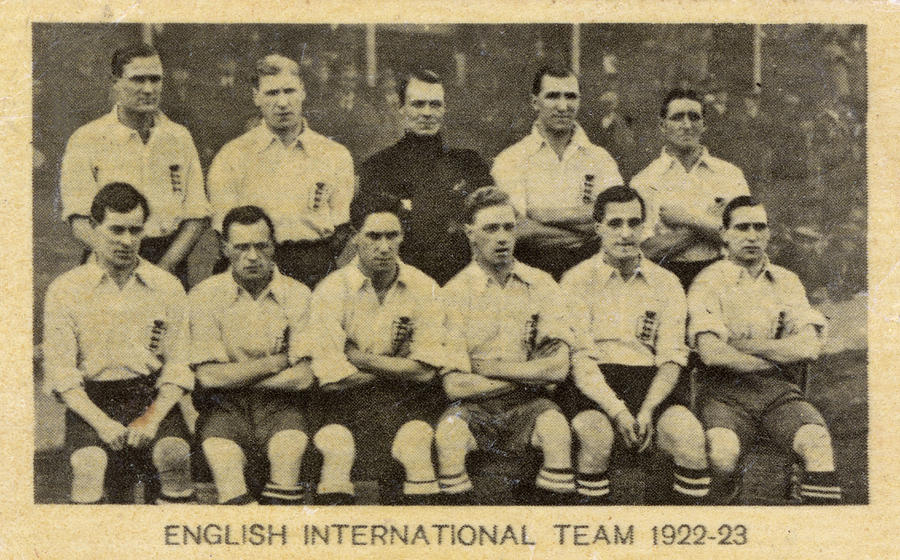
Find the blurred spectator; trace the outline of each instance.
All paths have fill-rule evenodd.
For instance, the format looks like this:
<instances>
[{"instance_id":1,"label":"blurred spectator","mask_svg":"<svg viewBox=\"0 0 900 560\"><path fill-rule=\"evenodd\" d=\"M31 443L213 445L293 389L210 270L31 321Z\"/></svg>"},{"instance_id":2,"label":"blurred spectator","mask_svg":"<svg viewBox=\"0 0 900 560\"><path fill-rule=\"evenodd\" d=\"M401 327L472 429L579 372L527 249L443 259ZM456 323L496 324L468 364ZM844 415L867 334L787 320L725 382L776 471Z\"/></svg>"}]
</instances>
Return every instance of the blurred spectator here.
<instances>
[{"instance_id":1,"label":"blurred spectator","mask_svg":"<svg viewBox=\"0 0 900 560\"><path fill-rule=\"evenodd\" d=\"M822 224L826 227L839 222L853 204L863 204L866 199L865 169L861 161L861 154L855 147L852 124L845 119L837 105L829 100L823 100L819 104L813 123L811 147L811 167L813 172L811 194L815 198L812 202L821 204Z\"/></svg>"},{"instance_id":2,"label":"blurred spectator","mask_svg":"<svg viewBox=\"0 0 900 560\"><path fill-rule=\"evenodd\" d=\"M738 149L732 149L732 162L743 171L748 184L753 192L758 192L758 187L767 184L770 178L772 154L771 143L772 139L770 135L772 124L770 117L760 108L760 95L752 91L747 91L742 97L740 108L736 110L732 120L734 125L730 144Z\"/></svg>"},{"instance_id":3,"label":"blurred spectator","mask_svg":"<svg viewBox=\"0 0 900 560\"><path fill-rule=\"evenodd\" d=\"M585 111L582 121L584 129L595 143L607 150L617 163L621 174L627 181L637 170L631 157L635 144L635 135L631 127L630 118L623 115L619 112L620 100L617 91L607 90L598 97L596 110Z\"/></svg>"}]
</instances>

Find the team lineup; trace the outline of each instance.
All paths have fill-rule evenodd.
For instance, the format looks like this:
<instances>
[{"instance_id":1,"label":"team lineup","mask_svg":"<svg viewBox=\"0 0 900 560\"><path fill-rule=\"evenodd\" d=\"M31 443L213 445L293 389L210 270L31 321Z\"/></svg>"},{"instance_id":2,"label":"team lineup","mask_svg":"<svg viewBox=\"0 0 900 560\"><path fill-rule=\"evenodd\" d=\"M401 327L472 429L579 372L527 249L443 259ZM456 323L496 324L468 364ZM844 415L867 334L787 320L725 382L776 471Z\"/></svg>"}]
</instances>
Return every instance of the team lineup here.
<instances>
[{"instance_id":1,"label":"team lineup","mask_svg":"<svg viewBox=\"0 0 900 560\"><path fill-rule=\"evenodd\" d=\"M251 85L263 122L223 146L204 178L191 133L159 111L164 68L159 53L145 44L116 50L111 65L116 105L110 113L79 128L68 141L60 171L62 217L85 248L84 263L54 280L46 294L43 344L46 391L65 403L72 503L129 503L139 479L155 504L194 503L196 473L207 467L220 504L354 504L357 481L377 481L378 503L394 505L478 504L479 471L490 462L508 462L522 474L510 479L520 504L590 505L611 504L611 461L625 454L639 465L646 483L642 504L730 504L739 500L743 456L763 432L801 464L797 491L803 504L837 504L842 499L829 427L803 391L802 368L819 357L828 327L794 273L769 262L766 251L771 234L766 209L752 197L741 169L710 154L703 144L704 106L695 91L676 88L660 99L659 128L665 144L659 157L625 184L614 159L590 139L577 121L581 92L578 75L563 67L543 67L535 74L530 94L535 121L530 133L488 163L474 150L449 148L441 136L446 107L441 76L418 69L397 82L404 137L357 166L346 147L310 129L302 114L306 91L297 62L275 53L258 60ZM217 232L222 254L211 275L187 293L187 256L209 225ZM303 473L317 473L308 489Z\"/></svg>"}]
</instances>

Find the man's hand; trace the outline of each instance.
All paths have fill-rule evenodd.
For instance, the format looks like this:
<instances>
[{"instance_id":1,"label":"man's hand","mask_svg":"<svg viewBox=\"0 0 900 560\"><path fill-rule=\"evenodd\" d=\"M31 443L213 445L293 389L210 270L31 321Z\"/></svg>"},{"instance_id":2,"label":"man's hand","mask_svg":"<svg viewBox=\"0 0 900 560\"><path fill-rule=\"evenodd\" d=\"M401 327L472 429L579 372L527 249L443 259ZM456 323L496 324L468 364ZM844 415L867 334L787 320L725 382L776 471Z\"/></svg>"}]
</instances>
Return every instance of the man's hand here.
<instances>
[{"instance_id":1,"label":"man's hand","mask_svg":"<svg viewBox=\"0 0 900 560\"><path fill-rule=\"evenodd\" d=\"M358 347L353 341L347 340L344 350L347 360L354 366L361 370L369 369L368 354L358 348Z\"/></svg>"},{"instance_id":2,"label":"man's hand","mask_svg":"<svg viewBox=\"0 0 900 560\"><path fill-rule=\"evenodd\" d=\"M131 447L138 448L144 447L150 444L154 439L159 427L159 422L152 419L145 414L132 422L127 429L127 445Z\"/></svg>"},{"instance_id":3,"label":"man's hand","mask_svg":"<svg viewBox=\"0 0 900 560\"><path fill-rule=\"evenodd\" d=\"M626 409L624 409L614 417L614 423L615 427L629 449L633 449L641 443L639 435L639 425L631 413Z\"/></svg>"},{"instance_id":4,"label":"man's hand","mask_svg":"<svg viewBox=\"0 0 900 560\"><path fill-rule=\"evenodd\" d=\"M637 451L640 454L649 448L652 442L654 433L653 422L653 410L646 410L642 408L638 413L636 418L637 428L637 434L639 438L639 447Z\"/></svg>"},{"instance_id":5,"label":"man's hand","mask_svg":"<svg viewBox=\"0 0 900 560\"><path fill-rule=\"evenodd\" d=\"M364 372L358 372L336 382L329 383L321 386L321 390L324 392L328 392L341 391L374 381L376 377L374 375Z\"/></svg>"},{"instance_id":6,"label":"man's hand","mask_svg":"<svg viewBox=\"0 0 900 560\"><path fill-rule=\"evenodd\" d=\"M680 228L673 231L657 234L644 241L641 245L642 250L647 258L654 262L670 259L678 255L696 242L694 233L689 228Z\"/></svg>"},{"instance_id":7,"label":"man's hand","mask_svg":"<svg viewBox=\"0 0 900 560\"><path fill-rule=\"evenodd\" d=\"M536 348L530 357L531 360L548 358L553 360L552 366L562 368L569 368L570 356L569 347L566 343L559 339L548 339Z\"/></svg>"},{"instance_id":8,"label":"man's hand","mask_svg":"<svg viewBox=\"0 0 900 560\"><path fill-rule=\"evenodd\" d=\"M97 428L97 432L101 440L111 449L115 451L121 450L125 445L128 432L127 428L122 424L111 419L108 419Z\"/></svg>"}]
</instances>

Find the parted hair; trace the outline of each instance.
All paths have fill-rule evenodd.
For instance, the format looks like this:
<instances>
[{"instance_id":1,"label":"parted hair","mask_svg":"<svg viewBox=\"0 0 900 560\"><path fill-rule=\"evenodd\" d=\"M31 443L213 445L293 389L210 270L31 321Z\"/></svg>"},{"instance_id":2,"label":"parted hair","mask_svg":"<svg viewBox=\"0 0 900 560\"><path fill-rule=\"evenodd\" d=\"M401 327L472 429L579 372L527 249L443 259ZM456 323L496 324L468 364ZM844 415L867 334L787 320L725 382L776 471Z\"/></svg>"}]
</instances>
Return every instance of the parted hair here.
<instances>
[{"instance_id":1,"label":"parted hair","mask_svg":"<svg viewBox=\"0 0 900 560\"><path fill-rule=\"evenodd\" d=\"M470 224L474 223L475 216L481 209L498 206L512 205L509 195L504 191L498 187L490 185L479 188L467 196L464 203L464 219L466 223Z\"/></svg>"},{"instance_id":2,"label":"parted hair","mask_svg":"<svg viewBox=\"0 0 900 560\"><path fill-rule=\"evenodd\" d=\"M761 206L760 202L751 196L741 195L731 200L725 207L723 211L722 220L724 229L728 229L731 224L731 219L734 211L739 208L744 207L750 207Z\"/></svg>"},{"instance_id":3,"label":"parted hair","mask_svg":"<svg viewBox=\"0 0 900 560\"><path fill-rule=\"evenodd\" d=\"M257 206L249 205L232 208L225 216L222 225L222 233L223 239L228 240L230 227L234 223L245 225L251 225L261 221L265 222L269 230L270 237L274 242L274 226L271 219L264 210Z\"/></svg>"},{"instance_id":4,"label":"parted hair","mask_svg":"<svg viewBox=\"0 0 900 560\"><path fill-rule=\"evenodd\" d=\"M623 203L634 200L638 200L640 204L642 221L646 220L646 209L644 200L637 191L632 188L622 185L618 185L603 190L596 198L593 211L593 218L598 223L602 222L605 215L606 205L612 202Z\"/></svg>"},{"instance_id":5,"label":"parted hair","mask_svg":"<svg viewBox=\"0 0 900 560\"><path fill-rule=\"evenodd\" d=\"M350 209L350 222L355 231L360 231L369 215L380 213L390 213L395 215L400 220L401 224L405 226L406 222L407 212L403 206L401 200L395 196L383 191L375 191L375 192L354 197Z\"/></svg>"},{"instance_id":6,"label":"parted hair","mask_svg":"<svg viewBox=\"0 0 900 560\"><path fill-rule=\"evenodd\" d=\"M274 76L283 73L287 73L298 77L302 85L303 81L299 66L297 62L281 54L276 53L272 53L257 60L255 65L254 72L251 77L251 81L254 88L258 88L261 76Z\"/></svg>"},{"instance_id":7,"label":"parted hair","mask_svg":"<svg viewBox=\"0 0 900 560\"><path fill-rule=\"evenodd\" d=\"M568 67L556 65L544 65L535 73L532 84L531 93L536 96L539 95L542 87L542 81L544 76L548 76L556 78L566 78L570 76L574 76L578 78L577 74ZM580 79L579 82L579 89L580 87Z\"/></svg>"},{"instance_id":8,"label":"parted hair","mask_svg":"<svg viewBox=\"0 0 900 560\"><path fill-rule=\"evenodd\" d=\"M150 214L148 202L146 198L130 184L122 182L113 182L102 187L93 198L90 212L90 216L94 223L100 224L104 221L107 209L120 213L129 213L140 205L144 214L144 223Z\"/></svg>"},{"instance_id":9,"label":"parted hair","mask_svg":"<svg viewBox=\"0 0 900 560\"><path fill-rule=\"evenodd\" d=\"M412 71L402 74L397 81L397 90L399 101L401 106L405 104L406 96L406 91L410 82L414 79L425 83L434 84L444 84L439 74L431 70L425 69L414 69Z\"/></svg>"},{"instance_id":10,"label":"parted hair","mask_svg":"<svg viewBox=\"0 0 900 560\"><path fill-rule=\"evenodd\" d=\"M152 46L142 43L138 43L118 48L113 54L111 61L111 69L113 77L122 78L124 67L135 58L146 58L155 56L159 56L158 51Z\"/></svg>"},{"instance_id":11,"label":"parted hair","mask_svg":"<svg viewBox=\"0 0 900 560\"><path fill-rule=\"evenodd\" d=\"M660 113L660 117L664 119L667 117L669 104L676 99L687 99L698 102L701 106L701 117L705 110L703 103L699 95L695 90L688 89L675 88L667 92L661 104Z\"/></svg>"}]
</instances>

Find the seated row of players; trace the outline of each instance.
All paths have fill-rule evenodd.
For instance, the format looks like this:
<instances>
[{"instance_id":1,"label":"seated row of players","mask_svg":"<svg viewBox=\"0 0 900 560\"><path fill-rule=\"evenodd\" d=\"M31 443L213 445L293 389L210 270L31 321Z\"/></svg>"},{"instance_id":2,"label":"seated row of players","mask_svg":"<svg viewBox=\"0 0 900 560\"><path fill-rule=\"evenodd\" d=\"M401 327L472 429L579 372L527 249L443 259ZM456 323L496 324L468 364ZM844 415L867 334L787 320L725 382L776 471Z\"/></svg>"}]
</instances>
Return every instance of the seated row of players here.
<instances>
[{"instance_id":1,"label":"seated row of players","mask_svg":"<svg viewBox=\"0 0 900 560\"><path fill-rule=\"evenodd\" d=\"M654 446L673 460L670 480L654 489L668 503L707 503L710 499L711 467L729 486L741 455L759 427L802 458L806 470L801 493L806 504L840 501L829 433L822 418L788 377L789 365L817 357L825 320L809 306L797 277L767 261L768 224L764 209L748 197L738 197L725 206L721 231L728 257L700 273L686 299L676 277L645 259L638 248L647 212L638 192L618 185L599 193L593 215L601 251L565 274L561 291L550 275L514 259L518 217L507 193L490 186L468 195L463 215L472 261L441 290L432 279L399 259L405 213L401 200L385 195L357 199L351 211L356 259L321 282L312 295L304 285L281 274L274 264L273 222L258 206L235 207L223 220L223 249L231 268L197 285L187 299L177 279L137 256L149 210L145 199L130 185L115 182L102 188L93 201L90 222L97 240L92 260L55 280L47 294L45 332L47 387L67 404L67 438L73 471L72 502L90 503L106 499L124 502L134 477L145 479L160 503L191 501L188 432L173 406L198 381L194 396L201 414L196 430L222 503L298 503L304 498L299 479L310 433L323 461L315 501L327 504L353 503L353 479L377 479L384 503L471 503L476 500L466 458L474 450L518 458L538 451L543 462L523 503L606 503L610 491L607 470L615 441L638 456ZM704 379L701 423L689 410L679 384L687 358L683 325L689 307L688 339L713 372ZM250 463L269 466L264 487L248 484L244 472Z\"/></svg>"}]
</instances>

